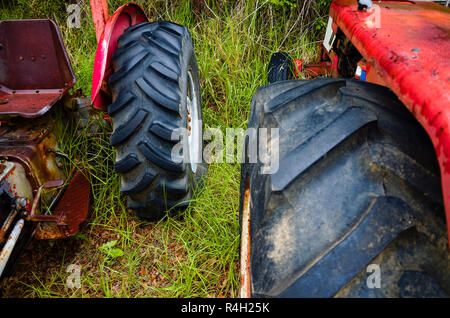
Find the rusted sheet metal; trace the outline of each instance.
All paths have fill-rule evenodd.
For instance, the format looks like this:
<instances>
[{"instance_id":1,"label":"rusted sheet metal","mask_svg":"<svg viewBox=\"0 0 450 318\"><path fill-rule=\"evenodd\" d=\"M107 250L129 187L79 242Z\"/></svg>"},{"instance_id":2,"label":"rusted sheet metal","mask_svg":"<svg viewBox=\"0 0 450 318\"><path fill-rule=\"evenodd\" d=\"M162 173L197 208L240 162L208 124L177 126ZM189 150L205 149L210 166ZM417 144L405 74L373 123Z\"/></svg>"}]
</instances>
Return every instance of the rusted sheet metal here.
<instances>
[{"instance_id":1,"label":"rusted sheet metal","mask_svg":"<svg viewBox=\"0 0 450 318\"><path fill-rule=\"evenodd\" d=\"M387 86L391 88L422 125L427 132L433 142L440 166L444 201L448 226L450 226L450 77L450 9L434 3L417 1L401 2L386 1L374 3L374 8L367 12L357 11L356 1L350 0L336 0L331 4L330 15L338 26L351 41L369 64L373 66Z\"/></svg>"},{"instance_id":2,"label":"rusted sheet metal","mask_svg":"<svg viewBox=\"0 0 450 318\"><path fill-rule=\"evenodd\" d=\"M247 178L244 193L242 216L241 225L241 242L240 265L240 298L251 298L251 279L250 264L251 243L250 220L251 216L250 209L250 191L249 178Z\"/></svg>"},{"instance_id":3,"label":"rusted sheet metal","mask_svg":"<svg viewBox=\"0 0 450 318\"><path fill-rule=\"evenodd\" d=\"M11 225L17 214L17 211L14 210L10 212L10 213L4 222L1 228L0 229L0 244L2 244L5 237Z\"/></svg>"},{"instance_id":4,"label":"rusted sheet metal","mask_svg":"<svg viewBox=\"0 0 450 318\"><path fill-rule=\"evenodd\" d=\"M45 193L47 199L53 200L51 206L54 210L52 215L36 215L42 189L59 187L63 185L64 174L59 167L56 159L57 147L57 141L54 131L55 119L51 111L46 114L33 120L19 117L9 119L7 124L0 126L0 158L5 161L0 163L0 172L3 168L4 180L19 167L23 170L22 179L16 182L22 184L29 183L31 188L28 198L30 203L26 208L29 215L27 220L37 222L36 237L44 239L55 238L63 238L74 235L78 230L80 224L86 220L90 201L90 185L88 179L78 170L73 176L65 191ZM17 191L11 194L16 197ZM12 169L7 167L14 165Z\"/></svg>"},{"instance_id":5,"label":"rusted sheet metal","mask_svg":"<svg viewBox=\"0 0 450 318\"><path fill-rule=\"evenodd\" d=\"M84 175L81 171L76 171L74 175L52 215L37 215L31 220L42 222L38 224L35 235L35 238L40 239L53 239L66 238L74 235L78 232L80 224L84 222L87 219L90 201L90 191L91 189L89 180Z\"/></svg>"},{"instance_id":6,"label":"rusted sheet metal","mask_svg":"<svg viewBox=\"0 0 450 318\"><path fill-rule=\"evenodd\" d=\"M0 165L11 166L13 167L11 169L7 169L4 178L1 179L0 184L2 191L8 193L11 197L24 198L31 201L33 194L33 189L28 179L27 175L26 170L23 165L18 162L5 162L0 164Z\"/></svg>"},{"instance_id":7,"label":"rusted sheet metal","mask_svg":"<svg viewBox=\"0 0 450 318\"><path fill-rule=\"evenodd\" d=\"M136 24L149 21L144 12L140 6L134 3L127 3L119 8L107 21L97 46L92 79L92 94L91 98L93 107L104 111L111 102L111 98L109 94L106 82L108 77L113 72L112 61L112 54L118 49L117 41L120 35L123 34L124 30L129 27Z\"/></svg>"},{"instance_id":8,"label":"rusted sheet metal","mask_svg":"<svg viewBox=\"0 0 450 318\"><path fill-rule=\"evenodd\" d=\"M37 117L49 110L52 105L75 84L75 78L57 25L49 19L38 19L36 20L12 20L0 21L0 115L17 115L25 117Z\"/></svg>"},{"instance_id":9,"label":"rusted sheet metal","mask_svg":"<svg viewBox=\"0 0 450 318\"><path fill-rule=\"evenodd\" d=\"M31 183L33 190L37 190L38 186L48 181L65 178L58 166L55 153L57 142L56 136L52 133L55 120L48 114L33 120L22 118L17 118L10 121L8 125L0 125L0 158L20 163L25 169Z\"/></svg>"},{"instance_id":10,"label":"rusted sheet metal","mask_svg":"<svg viewBox=\"0 0 450 318\"><path fill-rule=\"evenodd\" d=\"M0 182L5 179L15 166L13 163L4 161L0 161Z\"/></svg>"},{"instance_id":11,"label":"rusted sheet metal","mask_svg":"<svg viewBox=\"0 0 450 318\"><path fill-rule=\"evenodd\" d=\"M4 88L0 88L0 115L16 115L31 118L41 116L51 108L59 99L62 93L62 90L48 90L36 92L37 91L26 91L20 90L13 93L11 89Z\"/></svg>"}]
</instances>

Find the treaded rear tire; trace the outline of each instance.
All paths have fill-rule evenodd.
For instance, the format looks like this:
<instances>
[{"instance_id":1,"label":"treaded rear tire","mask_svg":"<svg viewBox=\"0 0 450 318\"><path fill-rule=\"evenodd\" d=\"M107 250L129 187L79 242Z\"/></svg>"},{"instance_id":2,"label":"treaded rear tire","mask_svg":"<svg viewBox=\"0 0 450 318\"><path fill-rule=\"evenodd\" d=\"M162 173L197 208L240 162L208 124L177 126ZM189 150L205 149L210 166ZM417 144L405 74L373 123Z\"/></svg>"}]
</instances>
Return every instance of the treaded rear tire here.
<instances>
[{"instance_id":1,"label":"treaded rear tire","mask_svg":"<svg viewBox=\"0 0 450 318\"><path fill-rule=\"evenodd\" d=\"M352 80L322 78L311 81L304 80L279 82L260 88L253 98L248 128L279 127L279 170L271 175L259 173L262 163L243 163L241 170L241 218L244 201L245 186L248 181L250 197L250 263L251 295L259 297L437 297L450 295L450 262L438 164L433 146L424 130L389 89L369 83ZM368 264L376 264L380 267L381 288L371 288L367 283L372 273L367 271Z\"/></svg>"},{"instance_id":2,"label":"treaded rear tire","mask_svg":"<svg viewBox=\"0 0 450 318\"><path fill-rule=\"evenodd\" d=\"M187 128L188 118L186 105L189 85L189 72L192 78L195 93L198 98L199 116L198 120L202 120L198 68L193 49L191 35L186 27L165 21L159 21L151 23L142 23L128 28L118 40L118 48L113 55L114 72L108 80L112 92L113 102L107 109L113 120L113 132L110 140L116 151L115 171L121 175L121 192L127 196L127 203L137 216L150 219L159 219L165 216L167 211L174 212L183 210L188 206L193 195L206 171L206 166L201 158L194 173L191 162L178 163L171 156L172 147L180 140L172 140L172 133L179 128Z\"/></svg>"}]
</instances>

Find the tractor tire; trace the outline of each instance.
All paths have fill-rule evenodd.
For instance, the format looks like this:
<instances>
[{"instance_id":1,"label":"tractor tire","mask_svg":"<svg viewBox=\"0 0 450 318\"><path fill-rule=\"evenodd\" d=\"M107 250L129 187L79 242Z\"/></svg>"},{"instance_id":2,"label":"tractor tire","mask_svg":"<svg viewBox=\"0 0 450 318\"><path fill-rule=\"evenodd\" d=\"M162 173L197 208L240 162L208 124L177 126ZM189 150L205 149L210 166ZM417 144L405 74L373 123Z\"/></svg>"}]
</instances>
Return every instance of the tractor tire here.
<instances>
[{"instance_id":1,"label":"tractor tire","mask_svg":"<svg viewBox=\"0 0 450 318\"><path fill-rule=\"evenodd\" d=\"M125 30L118 40L118 48L113 55L114 72L109 79L113 102L107 109L113 120L113 131L110 141L116 153L115 171L121 175L121 192L126 195L128 208L134 210L136 216L154 220L162 218L169 212L173 214L185 209L189 205L194 193L200 185L202 176L206 173L206 167L201 154L202 137L201 132L201 104L198 68L193 49L191 35L186 27L163 21L138 24ZM187 128L193 128L189 132L187 147L179 152L180 157L172 158L172 150L179 140L171 139L178 129L183 129L187 132ZM181 160L182 152L188 150L184 155L191 159L195 155L195 160Z\"/></svg>"},{"instance_id":2,"label":"tractor tire","mask_svg":"<svg viewBox=\"0 0 450 318\"><path fill-rule=\"evenodd\" d=\"M241 168L240 210L241 234L241 273L244 277L240 294L262 297L447 297L450 293L450 261L438 163L432 143L423 128L388 88L354 80L321 78L313 81L301 80L280 82L260 88L253 98L248 126L254 128L279 127L279 170L272 174L261 174L262 162L244 163ZM247 155L249 144L246 140L245 149Z\"/></svg>"},{"instance_id":3,"label":"tractor tire","mask_svg":"<svg viewBox=\"0 0 450 318\"><path fill-rule=\"evenodd\" d=\"M295 79L295 66L292 59L288 53L282 52L278 52L273 54L272 54L268 67L268 83L274 83L280 81Z\"/></svg>"}]
</instances>

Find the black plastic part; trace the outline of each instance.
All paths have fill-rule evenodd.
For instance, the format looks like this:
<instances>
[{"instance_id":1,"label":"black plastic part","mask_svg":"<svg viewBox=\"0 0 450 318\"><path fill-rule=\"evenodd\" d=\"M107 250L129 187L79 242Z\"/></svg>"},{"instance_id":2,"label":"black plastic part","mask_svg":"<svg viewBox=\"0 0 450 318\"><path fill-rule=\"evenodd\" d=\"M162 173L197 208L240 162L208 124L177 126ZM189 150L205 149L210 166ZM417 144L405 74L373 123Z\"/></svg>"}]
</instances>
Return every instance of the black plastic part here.
<instances>
[{"instance_id":1,"label":"black plastic part","mask_svg":"<svg viewBox=\"0 0 450 318\"><path fill-rule=\"evenodd\" d=\"M268 83L271 83L293 79L295 78L295 71L294 73L295 66L292 59L288 53L282 52L278 52L273 54L272 54L268 67Z\"/></svg>"},{"instance_id":2,"label":"black plastic part","mask_svg":"<svg viewBox=\"0 0 450 318\"><path fill-rule=\"evenodd\" d=\"M137 216L152 219L158 219L165 216L167 211L176 212L186 208L206 171L206 165L202 163L197 165L197 170L194 174L189 163L175 163L171 156L171 150L178 140L171 140L172 132L178 128L187 128L187 116L186 105L188 70L192 74L197 95L200 96L200 90L198 68L193 50L191 35L186 27L163 21L144 23L128 28L118 40L118 49L113 56L114 71L109 80L114 102L109 106L108 111L112 117L114 130L111 139L111 144L115 147L116 153L115 171L121 174L121 192L127 195L127 206L134 210Z\"/></svg>"},{"instance_id":3,"label":"black plastic part","mask_svg":"<svg viewBox=\"0 0 450 318\"><path fill-rule=\"evenodd\" d=\"M450 293L450 262L438 164L433 147L425 131L388 88L354 80L320 78L312 81L294 80L274 83L258 89L253 98L248 128L279 128L279 169L273 174L261 174L262 162L243 164L241 174L241 212L245 182L249 179L250 192L251 250L251 284L253 297L393 297L444 296ZM369 263L379 265L381 272L381 288L370 288L367 284ZM246 154L249 143L246 139Z\"/></svg>"}]
</instances>

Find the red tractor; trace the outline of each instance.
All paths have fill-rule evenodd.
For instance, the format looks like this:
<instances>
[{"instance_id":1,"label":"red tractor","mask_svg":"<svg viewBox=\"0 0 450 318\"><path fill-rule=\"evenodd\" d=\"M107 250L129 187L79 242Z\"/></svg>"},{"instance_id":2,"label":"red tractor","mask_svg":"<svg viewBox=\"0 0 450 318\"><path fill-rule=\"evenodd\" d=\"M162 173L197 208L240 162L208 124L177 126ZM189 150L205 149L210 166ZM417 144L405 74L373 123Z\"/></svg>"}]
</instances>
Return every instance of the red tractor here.
<instances>
[{"instance_id":1,"label":"red tractor","mask_svg":"<svg viewBox=\"0 0 450 318\"><path fill-rule=\"evenodd\" d=\"M133 3L123 5L109 18L107 0L90 0L98 43L93 72L91 100L93 107L108 112L112 119L114 129L110 141L116 149L115 169L121 176L121 191L128 196L128 207L135 210L137 216L152 219L162 218L167 213L186 208L206 168L201 157L201 106L198 70L190 34L186 27L165 21L149 22L142 8ZM74 167L68 174L60 167L65 155L58 150L61 139L57 129L58 119L78 120L73 111L58 117L58 112L63 112L66 104L70 109L87 106L85 99L67 94L76 82L57 24L48 19L0 21L0 277L10 275L19 256L32 238L45 239L67 238L76 234L81 223L87 220L91 189L88 172ZM189 160L179 160L170 153L177 141L173 136L177 129L186 129L187 147L184 154Z\"/></svg>"},{"instance_id":2,"label":"red tractor","mask_svg":"<svg viewBox=\"0 0 450 318\"><path fill-rule=\"evenodd\" d=\"M328 25L319 61L310 65L290 58L286 53L273 54L269 67L269 85L259 88L253 99L248 128L279 128L279 138L268 142L278 142L279 170L272 174L261 174L262 162L242 164L240 209L241 229L241 297L437 297L450 295L450 254L448 248L450 213L450 10L441 4L422 1L380 1L334 0L331 5ZM314 80L294 80L301 75Z\"/></svg>"}]
</instances>

